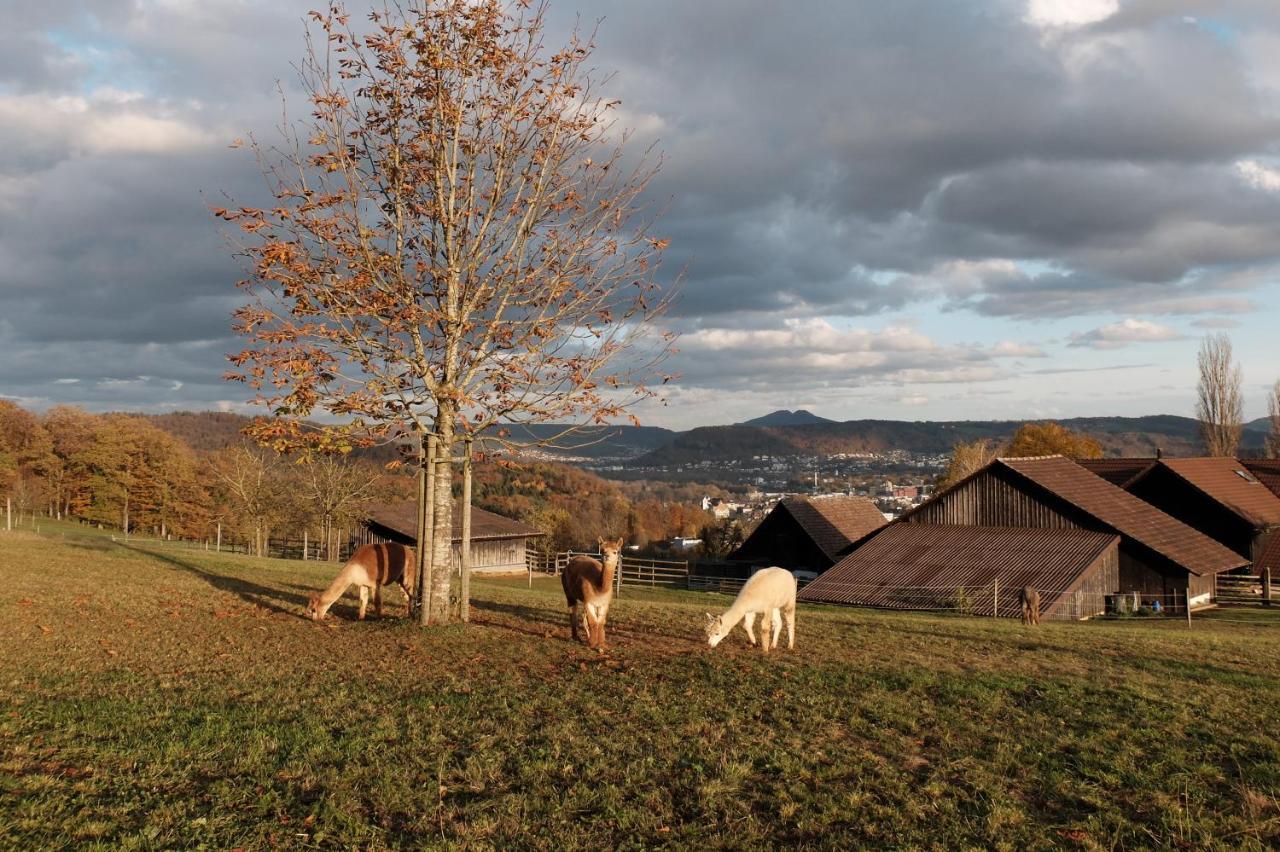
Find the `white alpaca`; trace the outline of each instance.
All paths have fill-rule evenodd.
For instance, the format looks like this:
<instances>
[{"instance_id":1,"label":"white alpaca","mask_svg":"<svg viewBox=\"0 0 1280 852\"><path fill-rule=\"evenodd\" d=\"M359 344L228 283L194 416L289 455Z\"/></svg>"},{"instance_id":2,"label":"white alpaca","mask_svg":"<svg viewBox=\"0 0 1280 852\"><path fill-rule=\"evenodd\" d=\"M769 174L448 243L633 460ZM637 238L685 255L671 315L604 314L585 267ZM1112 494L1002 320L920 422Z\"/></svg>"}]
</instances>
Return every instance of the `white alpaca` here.
<instances>
[{"instance_id":1,"label":"white alpaca","mask_svg":"<svg viewBox=\"0 0 1280 852\"><path fill-rule=\"evenodd\" d=\"M771 647L776 648L781 633L784 614L786 619L789 649L794 649L794 632L797 583L792 572L778 567L770 567L759 571L752 575L739 593L732 606L718 618L707 613L707 634L710 647L716 647L741 619L751 645L756 645L753 627L757 613L766 616L761 626L762 649L766 654ZM772 626L772 639L770 640L770 622Z\"/></svg>"}]
</instances>

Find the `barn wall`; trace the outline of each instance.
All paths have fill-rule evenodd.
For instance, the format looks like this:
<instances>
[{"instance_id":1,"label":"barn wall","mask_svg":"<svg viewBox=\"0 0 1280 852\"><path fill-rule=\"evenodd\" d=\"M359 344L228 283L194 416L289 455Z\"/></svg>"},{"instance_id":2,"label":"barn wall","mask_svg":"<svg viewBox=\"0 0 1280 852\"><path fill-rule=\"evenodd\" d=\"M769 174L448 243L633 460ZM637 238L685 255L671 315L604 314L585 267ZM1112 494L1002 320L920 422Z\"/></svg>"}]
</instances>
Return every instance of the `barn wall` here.
<instances>
[{"instance_id":1,"label":"barn wall","mask_svg":"<svg viewBox=\"0 0 1280 852\"><path fill-rule=\"evenodd\" d=\"M1006 480L989 471L937 496L903 519L906 523L1052 528L1090 528L1050 506L1047 501L1024 492Z\"/></svg>"},{"instance_id":2,"label":"barn wall","mask_svg":"<svg viewBox=\"0 0 1280 852\"><path fill-rule=\"evenodd\" d=\"M1090 566L1077 588L1071 593L1060 598L1044 617L1057 620L1078 620L1104 614L1106 610L1106 596L1120 590L1120 556L1117 544L1113 544Z\"/></svg>"},{"instance_id":3,"label":"barn wall","mask_svg":"<svg viewBox=\"0 0 1280 852\"><path fill-rule=\"evenodd\" d=\"M522 536L511 538L471 541L471 567L474 572L495 572L525 571L527 537ZM414 547L416 540L379 525L372 525L362 528L361 543L392 541ZM456 568L460 563L460 545L455 544L453 548L453 563Z\"/></svg>"},{"instance_id":4,"label":"barn wall","mask_svg":"<svg viewBox=\"0 0 1280 852\"><path fill-rule=\"evenodd\" d=\"M756 565L778 566L792 570L823 571L830 567L831 561L821 550L788 511L779 504L761 523L738 550L731 554L730 559Z\"/></svg>"}]
</instances>

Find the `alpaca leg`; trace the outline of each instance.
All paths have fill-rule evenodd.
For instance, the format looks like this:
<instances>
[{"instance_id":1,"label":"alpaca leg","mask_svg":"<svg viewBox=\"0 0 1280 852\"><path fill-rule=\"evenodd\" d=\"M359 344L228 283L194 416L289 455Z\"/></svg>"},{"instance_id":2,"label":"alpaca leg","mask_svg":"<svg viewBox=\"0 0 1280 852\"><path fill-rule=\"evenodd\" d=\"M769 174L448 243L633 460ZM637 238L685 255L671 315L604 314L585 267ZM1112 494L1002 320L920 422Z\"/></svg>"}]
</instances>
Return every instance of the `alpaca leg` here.
<instances>
[{"instance_id":1,"label":"alpaca leg","mask_svg":"<svg viewBox=\"0 0 1280 852\"><path fill-rule=\"evenodd\" d=\"M598 612L598 629L599 635L598 648L602 650L606 647L605 632L605 627L607 620L607 607L601 607Z\"/></svg>"},{"instance_id":2,"label":"alpaca leg","mask_svg":"<svg viewBox=\"0 0 1280 852\"><path fill-rule=\"evenodd\" d=\"M402 582L398 584L405 596L406 602L406 616L411 616L413 604L412 594L409 588L405 583Z\"/></svg>"},{"instance_id":3,"label":"alpaca leg","mask_svg":"<svg viewBox=\"0 0 1280 852\"><path fill-rule=\"evenodd\" d=\"M592 606L588 604L584 604L585 615L587 623L587 639L589 646L593 648L597 647L598 637L598 623L595 617Z\"/></svg>"},{"instance_id":4,"label":"alpaca leg","mask_svg":"<svg viewBox=\"0 0 1280 852\"><path fill-rule=\"evenodd\" d=\"M358 587L359 589L359 604L358 617L360 621L365 619L369 595L369 591L368 587L362 585Z\"/></svg>"},{"instance_id":5,"label":"alpaca leg","mask_svg":"<svg viewBox=\"0 0 1280 852\"><path fill-rule=\"evenodd\" d=\"M794 647L795 616L796 612L795 605L791 604L785 611L785 615L788 637L788 649L793 651Z\"/></svg>"},{"instance_id":6,"label":"alpaca leg","mask_svg":"<svg viewBox=\"0 0 1280 852\"><path fill-rule=\"evenodd\" d=\"M383 615L381 585L379 585L374 587L373 595L375 611L377 618L381 619Z\"/></svg>"},{"instance_id":7,"label":"alpaca leg","mask_svg":"<svg viewBox=\"0 0 1280 852\"><path fill-rule=\"evenodd\" d=\"M783 623L782 615L778 609L772 610L772 627L773 625L771 647L775 649L778 647L778 642L782 631Z\"/></svg>"},{"instance_id":8,"label":"alpaca leg","mask_svg":"<svg viewBox=\"0 0 1280 852\"><path fill-rule=\"evenodd\" d=\"M571 631L573 641L579 641L579 629L578 606L576 602L569 604L568 609L569 620Z\"/></svg>"},{"instance_id":9,"label":"alpaca leg","mask_svg":"<svg viewBox=\"0 0 1280 852\"><path fill-rule=\"evenodd\" d=\"M754 633L754 626L756 615L754 612L748 612L744 617L742 624L747 635L751 646L757 645Z\"/></svg>"},{"instance_id":10,"label":"alpaca leg","mask_svg":"<svg viewBox=\"0 0 1280 852\"><path fill-rule=\"evenodd\" d=\"M760 644L763 653L767 655L770 649L770 621L768 612L761 613Z\"/></svg>"}]
</instances>

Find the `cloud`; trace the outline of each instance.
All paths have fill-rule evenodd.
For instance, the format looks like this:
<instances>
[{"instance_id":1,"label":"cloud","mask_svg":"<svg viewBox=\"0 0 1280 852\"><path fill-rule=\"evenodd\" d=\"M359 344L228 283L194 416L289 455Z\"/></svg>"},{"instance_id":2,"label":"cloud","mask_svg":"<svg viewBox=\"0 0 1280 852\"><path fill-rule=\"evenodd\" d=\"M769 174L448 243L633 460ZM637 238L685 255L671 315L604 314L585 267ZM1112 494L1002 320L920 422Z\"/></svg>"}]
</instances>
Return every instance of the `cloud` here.
<instances>
[{"instance_id":1,"label":"cloud","mask_svg":"<svg viewBox=\"0 0 1280 852\"><path fill-rule=\"evenodd\" d=\"M1025 16L1027 21L1037 27L1077 27L1101 21L1116 13L1119 7L1118 0L1029 0Z\"/></svg>"},{"instance_id":2,"label":"cloud","mask_svg":"<svg viewBox=\"0 0 1280 852\"><path fill-rule=\"evenodd\" d=\"M1086 332L1072 334L1068 346L1098 349L1116 349L1135 343L1164 342L1183 339L1183 335L1171 328L1154 322L1129 318L1119 322L1099 327Z\"/></svg>"}]
</instances>

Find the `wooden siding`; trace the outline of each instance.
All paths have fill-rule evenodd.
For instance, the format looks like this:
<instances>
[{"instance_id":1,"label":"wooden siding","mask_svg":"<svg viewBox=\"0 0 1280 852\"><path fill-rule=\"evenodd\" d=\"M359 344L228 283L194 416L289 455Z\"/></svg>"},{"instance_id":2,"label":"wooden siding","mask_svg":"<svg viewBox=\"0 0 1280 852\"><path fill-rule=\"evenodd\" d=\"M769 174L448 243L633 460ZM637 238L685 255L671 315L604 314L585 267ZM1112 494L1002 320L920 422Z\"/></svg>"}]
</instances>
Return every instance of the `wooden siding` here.
<instances>
[{"instance_id":1,"label":"wooden siding","mask_svg":"<svg viewBox=\"0 0 1280 852\"><path fill-rule=\"evenodd\" d=\"M1080 620L1104 614L1106 610L1106 596L1117 592L1120 586L1119 569L1120 559L1118 545L1113 545L1104 552L1084 574L1076 588L1061 597L1044 617L1055 620Z\"/></svg>"},{"instance_id":2,"label":"wooden siding","mask_svg":"<svg viewBox=\"0 0 1280 852\"><path fill-rule=\"evenodd\" d=\"M510 538L480 540L471 542L471 570L479 573L494 573L526 570L525 553L528 540L524 535ZM392 541L412 547L415 543L413 539L393 530L375 523L361 527L356 536L356 544ZM454 544L453 557L455 567L460 564L460 545Z\"/></svg>"},{"instance_id":3,"label":"wooden siding","mask_svg":"<svg viewBox=\"0 0 1280 852\"><path fill-rule=\"evenodd\" d=\"M1072 516L1049 505L1050 498L1030 494L989 470L967 482L940 494L902 519L906 523L1074 529L1102 529L1099 524L1088 525L1076 520Z\"/></svg>"}]
</instances>

